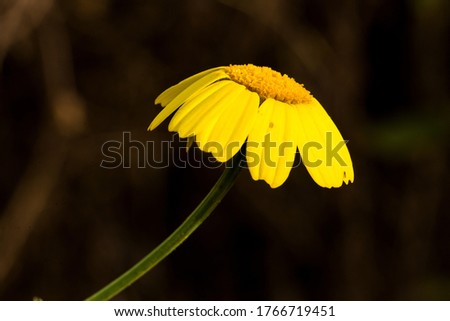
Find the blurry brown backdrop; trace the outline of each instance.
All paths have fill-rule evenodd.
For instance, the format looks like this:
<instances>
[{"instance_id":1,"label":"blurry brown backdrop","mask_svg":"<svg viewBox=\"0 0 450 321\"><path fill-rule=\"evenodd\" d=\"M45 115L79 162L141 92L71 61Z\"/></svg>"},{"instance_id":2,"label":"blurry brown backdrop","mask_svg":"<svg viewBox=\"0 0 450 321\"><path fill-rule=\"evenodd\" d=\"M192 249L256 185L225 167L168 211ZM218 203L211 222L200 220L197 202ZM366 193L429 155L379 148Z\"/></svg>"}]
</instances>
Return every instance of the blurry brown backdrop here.
<instances>
[{"instance_id":1,"label":"blurry brown backdrop","mask_svg":"<svg viewBox=\"0 0 450 321\"><path fill-rule=\"evenodd\" d=\"M191 168L138 168L137 150L131 150L130 168L101 169L101 145L108 140L121 140L124 132L130 132L133 140L159 142L172 139L165 123L153 133L145 130L160 108L152 103L160 91L201 70L232 63L250 63L269 66L302 82L323 104L348 142L355 169L355 183L338 189L322 189L314 183L303 166L294 169L284 186L272 191L264 182L253 182L247 170L242 173L235 187L199 230L158 267L116 298L128 300L224 300L345 300L450 299L450 216L448 212L450 95L450 36L449 2L445 0L329 0L192 0L188 1L40 0L1 0L0 9L0 300L30 300L35 296L48 300L80 300L90 295L143 257L182 222L220 175L223 169Z\"/></svg>"}]
</instances>

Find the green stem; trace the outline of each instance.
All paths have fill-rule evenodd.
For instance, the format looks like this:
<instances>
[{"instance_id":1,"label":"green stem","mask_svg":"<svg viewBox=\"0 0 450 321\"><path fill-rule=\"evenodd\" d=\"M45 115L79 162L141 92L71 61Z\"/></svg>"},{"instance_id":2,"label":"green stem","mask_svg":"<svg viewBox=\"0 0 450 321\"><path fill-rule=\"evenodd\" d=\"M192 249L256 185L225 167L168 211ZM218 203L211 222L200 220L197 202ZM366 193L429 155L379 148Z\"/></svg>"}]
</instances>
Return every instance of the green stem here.
<instances>
[{"instance_id":1,"label":"green stem","mask_svg":"<svg viewBox=\"0 0 450 321\"><path fill-rule=\"evenodd\" d=\"M154 267L187 239L201 224L217 206L233 185L237 178L241 168L240 163L243 156L240 150L231 161L233 165L228 165L219 179L204 199L179 227L164 241L144 258L123 274L106 286L85 300L92 301L108 300L121 292L140 278Z\"/></svg>"}]
</instances>

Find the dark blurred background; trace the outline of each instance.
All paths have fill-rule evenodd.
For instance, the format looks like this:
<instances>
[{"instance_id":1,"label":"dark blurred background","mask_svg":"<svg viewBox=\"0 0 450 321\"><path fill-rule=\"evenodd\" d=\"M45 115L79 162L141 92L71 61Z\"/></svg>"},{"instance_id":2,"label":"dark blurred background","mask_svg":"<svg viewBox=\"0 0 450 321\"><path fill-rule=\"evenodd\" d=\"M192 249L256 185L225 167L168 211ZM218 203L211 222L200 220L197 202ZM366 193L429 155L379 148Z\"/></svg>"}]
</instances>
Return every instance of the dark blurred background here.
<instances>
[{"instance_id":1,"label":"dark blurred background","mask_svg":"<svg viewBox=\"0 0 450 321\"><path fill-rule=\"evenodd\" d=\"M123 132L129 132L133 141L152 142L157 154L160 142L172 139L165 123L152 133L146 127L161 108L152 102L162 90L193 74L215 66L244 63L269 66L298 80L321 101L348 142L355 169L355 183L338 189L322 189L315 184L303 166L294 169L283 186L273 191L265 182L254 182L246 169L230 193L206 222L175 253L115 299L136 300L450 300L450 217L447 204L449 175L450 73L450 2L445 0L314 0L192 0L188 1L40 0L1 0L0 5L0 205L0 300L30 300L36 296L46 300L80 300L89 296L130 267L163 240L193 210L221 174L223 168L138 168L138 149L130 149L129 168L101 169L102 144L110 140L122 141ZM201 157L199 149L189 153Z\"/></svg>"}]
</instances>

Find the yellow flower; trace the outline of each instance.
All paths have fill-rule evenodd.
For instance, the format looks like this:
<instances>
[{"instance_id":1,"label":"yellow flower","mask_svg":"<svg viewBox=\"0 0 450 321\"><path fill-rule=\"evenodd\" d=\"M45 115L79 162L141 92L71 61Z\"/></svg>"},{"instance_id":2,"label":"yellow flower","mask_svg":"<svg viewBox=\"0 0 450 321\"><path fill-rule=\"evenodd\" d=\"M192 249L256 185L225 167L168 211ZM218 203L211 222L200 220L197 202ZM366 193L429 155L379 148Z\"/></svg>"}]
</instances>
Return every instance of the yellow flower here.
<instances>
[{"instance_id":1,"label":"yellow flower","mask_svg":"<svg viewBox=\"0 0 450 321\"><path fill-rule=\"evenodd\" d=\"M299 151L303 162L315 182L322 187L339 187L344 183L353 182L354 178L352 163L346 144L336 126L318 101L301 85L291 78L267 67L260 67L249 64L213 68L194 75L167 89L156 98L155 104L161 104L164 108L150 124L149 130L153 130L176 111L169 124L169 130L178 132L180 137L192 139L194 137L200 149L211 153L219 162L225 162L235 155L247 141L246 150L247 165L254 180L264 180L274 189L285 182L293 165L297 148Z\"/></svg>"}]
</instances>

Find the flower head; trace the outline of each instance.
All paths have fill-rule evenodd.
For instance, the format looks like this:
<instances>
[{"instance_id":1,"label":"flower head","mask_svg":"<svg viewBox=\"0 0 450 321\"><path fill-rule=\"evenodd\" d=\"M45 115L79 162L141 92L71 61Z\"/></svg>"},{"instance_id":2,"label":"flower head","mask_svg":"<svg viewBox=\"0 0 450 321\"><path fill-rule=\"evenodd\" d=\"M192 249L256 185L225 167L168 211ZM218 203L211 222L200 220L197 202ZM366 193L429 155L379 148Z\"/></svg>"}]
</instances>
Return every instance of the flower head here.
<instances>
[{"instance_id":1,"label":"flower head","mask_svg":"<svg viewBox=\"0 0 450 321\"><path fill-rule=\"evenodd\" d=\"M164 107L149 126L149 130L153 130L176 111L169 124L169 130L177 132L181 138L194 137L200 149L211 153L219 162L225 162L235 155L247 141L246 150L247 165L254 180L264 180L273 188L280 186L287 178L294 163L297 148L299 151L303 162L315 182L322 187L339 187L344 183L353 182L354 176L352 162L346 144L336 126L321 105L303 86L291 78L267 67L260 67L249 64L213 68L194 75L167 89L156 98L155 103Z\"/></svg>"}]
</instances>

